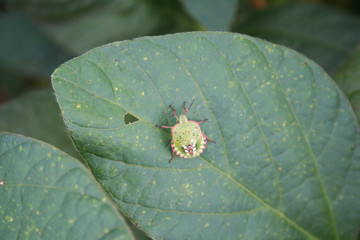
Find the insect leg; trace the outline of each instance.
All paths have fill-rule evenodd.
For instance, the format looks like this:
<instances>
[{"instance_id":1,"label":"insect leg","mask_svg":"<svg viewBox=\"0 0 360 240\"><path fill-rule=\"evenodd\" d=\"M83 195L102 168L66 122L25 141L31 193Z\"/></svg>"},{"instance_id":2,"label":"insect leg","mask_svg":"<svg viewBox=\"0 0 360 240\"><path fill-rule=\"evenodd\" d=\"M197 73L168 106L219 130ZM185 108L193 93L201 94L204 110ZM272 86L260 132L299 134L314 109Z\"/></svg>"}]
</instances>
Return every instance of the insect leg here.
<instances>
[{"instance_id":1,"label":"insect leg","mask_svg":"<svg viewBox=\"0 0 360 240\"><path fill-rule=\"evenodd\" d=\"M158 125L154 125L157 127L162 128L173 128L170 126Z\"/></svg>"},{"instance_id":2,"label":"insect leg","mask_svg":"<svg viewBox=\"0 0 360 240\"><path fill-rule=\"evenodd\" d=\"M205 122L209 120L207 119L203 119L205 120L202 120L198 122L199 124Z\"/></svg>"},{"instance_id":3,"label":"insect leg","mask_svg":"<svg viewBox=\"0 0 360 240\"><path fill-rule=\"evenodd\" d=\"M172 157L169 161L169 163L171 163L175 156L174 153L174 151L172 151Z\"/></svg>"},{"instance_id":4,"label":"insect leg","mask_svg":"<svg viewBox=\"0 0 360 240\"><path fill-rule=\"evenodd\" d=\"M176 114L176 110L170 105L168 106L173 110L174 114L175 117L178 118Z\"/></svg>"},{"instance_id":5,"label":"insect leg","mask_svg":"<svg viewBox=\"0 0 360 240\"><path fill-rule=\"evenodd\" d=\"M216 141L209 139L209 137L208 136L204 134L204 135L208 141L212 143L216 143Z\"/></svg>"}]
</instances>

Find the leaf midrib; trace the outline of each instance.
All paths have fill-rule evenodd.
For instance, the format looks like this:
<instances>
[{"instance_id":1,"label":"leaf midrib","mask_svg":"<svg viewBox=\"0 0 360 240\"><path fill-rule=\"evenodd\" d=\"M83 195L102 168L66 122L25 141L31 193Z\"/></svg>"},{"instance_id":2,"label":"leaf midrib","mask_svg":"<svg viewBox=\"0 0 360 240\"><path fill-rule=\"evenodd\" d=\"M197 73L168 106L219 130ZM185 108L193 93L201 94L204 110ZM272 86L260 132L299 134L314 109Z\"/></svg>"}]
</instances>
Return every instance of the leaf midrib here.
<instances>
[{"instance_id":1,"label":"leaf midrib","mask_svg":"<svg viewBox=\"0 0 360 240\"><path fill-rule=\"evenodd\" d=\"M138 203L129 203L122 200L119 200L125 204L130 205L132 205L137 207L146 208L151 210L155 210L161 212L175 213L184 214L202 215L219 216L228 216L240 214L245 214L261 211L266 209L264 208L257 208L240 211L228 212L208 212L190 211L172 210L168 209L164 209L146 206L142 205Z\"/></svg>"}]
</instances>

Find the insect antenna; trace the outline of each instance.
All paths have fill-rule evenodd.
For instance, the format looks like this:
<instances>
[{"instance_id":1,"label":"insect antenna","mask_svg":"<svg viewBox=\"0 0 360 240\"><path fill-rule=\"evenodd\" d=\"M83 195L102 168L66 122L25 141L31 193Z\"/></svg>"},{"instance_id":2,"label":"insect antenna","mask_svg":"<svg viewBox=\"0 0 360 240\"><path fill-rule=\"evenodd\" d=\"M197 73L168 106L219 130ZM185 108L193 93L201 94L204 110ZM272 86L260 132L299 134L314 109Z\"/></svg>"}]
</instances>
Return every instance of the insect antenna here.
<instances>
[{"instance_id":1,"label":"insect antenna","mask_svg":"<svg viewBox=\"0 0 360 240\"><path fill-rule=\"evenodd\" d=\"M190 109L193 104L195 100L195 97L194 97L188 109L186 109L186 103L184 100L184 107L183 105L184 109L184 110L186 114L187 115L190 110Z\"/></svg>"}]
</instances>

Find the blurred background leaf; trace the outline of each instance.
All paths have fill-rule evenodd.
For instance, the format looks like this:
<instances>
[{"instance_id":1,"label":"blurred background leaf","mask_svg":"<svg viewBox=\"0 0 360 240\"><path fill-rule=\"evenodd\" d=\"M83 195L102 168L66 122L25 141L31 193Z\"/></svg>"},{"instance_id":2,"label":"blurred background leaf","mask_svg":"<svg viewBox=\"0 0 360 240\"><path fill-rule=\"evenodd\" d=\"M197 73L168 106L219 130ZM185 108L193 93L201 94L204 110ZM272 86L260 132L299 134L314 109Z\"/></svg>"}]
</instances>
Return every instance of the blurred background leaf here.
<instances>
[{"instance_id":1,"label":"blurred background leaf","mask_svg":"<svg viewBox=\"0 0 360 240\"><path fill-rule=\"evenodd\" d=\"M48 79L52 71L62 63L73 57L57 44L56 44L38 28L36 24L23 15L16 13L6 13L0 15L0 35L2 36L0 39L0 64L4 67L14 72L20 72L25 76L37 76Z\"/></svg>"},{"instance_id":2,"label":"blurred background leaf","mask_svg":"<svg viewBox=\"0 0 360 240\"><path fill-rule=\"evenodd\" d=\"M71 52L78 54L82 53L92 48L106 43L147 35L155 35L165 33L194 30L191 19L182 11L181 5L176 2L168 3L165 1L161 1L157 4L151 1L127 0L107 0L100 3L96 0L90 1L86 4L76 4L77 9L75 9L71 18L66 14L62 15L62 11L65 9L70 12L73 1L67 1L62 3L62 8L57 8L43 1L46 7L37 1L23 0L18 2L27 3L25 8L22 4L9 4L12 8L20 10L25 14L37 19L39 24L45 32L55 40L59 44L65 47ZM56 21L47 17L39 20L39 16L49 15L53 12L57 16ZM75 15L76 11L82 11ZM74 1L77 3L82 1Z\"/></svg>"},{"instance_id":3,"label":"blurred background leaf","mask_svg":"<svg viewBox=\"0 0 360 240\"><path fill-rule=\"evenodd\" d=\"M0 103L6 99L19 94L29 88L46 85L50 86L49 81L51 72L62 63L73 56L55 43L32 21L20 13L12 12L0 13L0 99Z\"/></svg>"},{"instance_id":4,"label":"blurred background leaf","mask_svg":"<svg viewBox=\"0 0 360 240\"><path fill-rule=\"evenodd\" d=\"M210 30L219 30L226 31L230 30L230 27L236 12L238 4L244 0L229 0L225 1L213 0L195 0L197 1L189 0L180 0L184 5L187 10L199 23L203 25L205 29Z\"/></svg>"},{"instance_id":5,"label":"blurred background leaf","mask_svg":"<svg viewBox=\"0 0 360 240\"><path fill-rule=\"evenodd\" d=\"M109 1L110 0L61 0L63 1L55 0L8 0L9 7L21 10L25 12L30 16L36 19L45 20L49 20L64 19L69 18L73 16L79 15L84 12L88 10L96 8Z\"/></svg>"},{"instance_id":6,"label":"blurred background leaf","mask_svg":"<svg viewBox=\"0 0 360 240\"><path fill-rule=\"evenodd\" d=\"M65 128L64 123L61 117L59 106L56 102L52 89L48 88L31 91L0 106L0 131L16 133L38 139L53 145L78 159L82 159L76 150Z\"/></svg>"},{"instance_id":7,"label":"blurred background leaf","mask_svg":"<svg viewBox=\"0 0 360 240\"><path fill-rule=\"evenodd\" d=\"M334 76L334 79L343 91L350 101L355 112L360 125L360 49L338 70Z\"/></svg>"},{"instance_id":8,"label":"blurred background leaf","mask_svg":"<svg viewBox=\"0 0 360 240\"><path fill-rule=\"evenodd\" d=\"M269 8L253 15L244 23L234 26L233 30L239 32L262 38L295 49L304 54L318 63L330 74L334 73L339 66L354 52L360 41L360 18L335 9L316 4L302 3L291 3Z\"/></svg>"}]
</instances>

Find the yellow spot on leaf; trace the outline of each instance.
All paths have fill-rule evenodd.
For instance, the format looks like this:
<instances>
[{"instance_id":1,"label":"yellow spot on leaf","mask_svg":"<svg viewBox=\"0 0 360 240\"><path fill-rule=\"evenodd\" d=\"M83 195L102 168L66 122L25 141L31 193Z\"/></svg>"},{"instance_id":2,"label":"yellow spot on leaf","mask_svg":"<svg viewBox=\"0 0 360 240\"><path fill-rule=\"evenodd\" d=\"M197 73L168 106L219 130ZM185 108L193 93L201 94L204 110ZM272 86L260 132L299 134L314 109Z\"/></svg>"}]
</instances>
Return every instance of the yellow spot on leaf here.
<instances>
[{"instance_id":1,"label":"yellow spot on leaf","mask_svg":"<svg viewBox=\"0 0 360 240\"><path fill-rule=\"evenodd\" d=\"M6 216L5 219L7 222L13 222L13 218L10 216Z\"/></svg>"},{"instance_id":2,"label":"yellow spot on leaf","mask_svg":"<svg viewBox=\"0 0 360 240\"><path fill-rule=\"evenodd\" d=\"M144 96L145 94L144 90L143 92L142 90L141 95Z\"/></svg>"},{"instance_id":3,"label":"yellow spot on leaf","mask_svg":"<svg viewBox=\"0 0 360 240\"><path fill-rule=\"evenodd\" d=\"M210 226L210 225L211 224L207 223L203 226L206 228Z\"/></svg>"},{"instance_id":4,"label":"yellow spot on leaf","mask_svg":"<svg viewBox=\"0 0 360 240\"><path fill-rule=\"evenodd\" d=\"M230 85L227 87L232 88L235 86L235 83L232 81L230 81L228 85Z\"/></svg>"}]
</instances>

